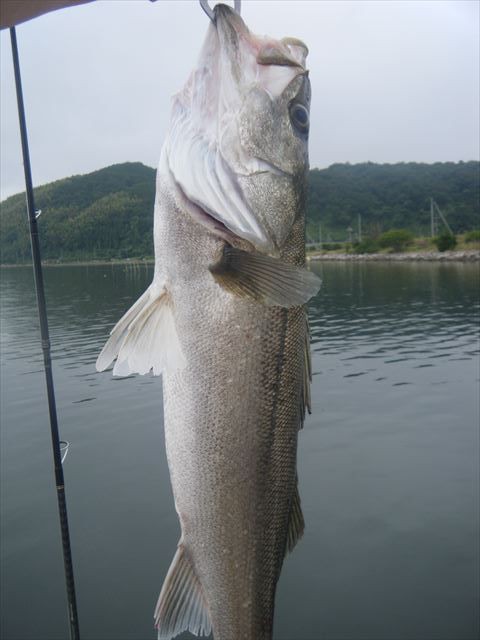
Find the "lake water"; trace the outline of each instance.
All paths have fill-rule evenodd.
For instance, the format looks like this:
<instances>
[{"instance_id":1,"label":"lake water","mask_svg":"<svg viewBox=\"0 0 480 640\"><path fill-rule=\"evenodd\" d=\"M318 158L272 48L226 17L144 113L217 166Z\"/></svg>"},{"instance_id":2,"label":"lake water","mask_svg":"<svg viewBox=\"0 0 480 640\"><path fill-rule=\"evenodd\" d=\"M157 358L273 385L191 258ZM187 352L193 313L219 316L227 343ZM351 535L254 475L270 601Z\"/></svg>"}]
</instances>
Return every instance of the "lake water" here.
<instances>
[{"instance_id":1,"label":"lake water","mask_svg":"<svg viewBox=\"0 0 480 640\"><path fill-rule=\"evenodd\" d=\"M313 359L313 412L300 435L299 456L300 487L307 526L304 538L285 563L276 599L275 640L472 640L478 637L479 557L479 334L478 266L470 264L378 264L329 263L313 265L325 281L321 291L310 305ZM153 640L152 612L179 535L163 445L161 379L150 377L117 378L95 372L94 362L111 326L151 281L151 267L46 267L45 276L61 437L72 444L64 465L81 631L83 640ZM47 406L31 269L1 269L2 567L2 640L62 640L68 638L62 559L51 456Z\"/></svg>"}]
</instances>

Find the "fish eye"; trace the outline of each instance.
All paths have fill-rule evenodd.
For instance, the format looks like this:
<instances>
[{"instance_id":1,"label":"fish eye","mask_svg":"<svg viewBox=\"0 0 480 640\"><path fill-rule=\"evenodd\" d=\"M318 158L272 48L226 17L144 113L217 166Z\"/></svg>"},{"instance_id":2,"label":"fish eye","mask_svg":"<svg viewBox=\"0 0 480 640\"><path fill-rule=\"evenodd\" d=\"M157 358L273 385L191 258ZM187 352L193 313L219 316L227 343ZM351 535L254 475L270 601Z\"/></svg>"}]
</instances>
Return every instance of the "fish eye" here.
<instances>
[{"instance_id":1,"label":"fish eye","mask_svg":"<svg viewBox=\"0 0 480 640\"><path fill-rule=\"evenodd\" d=\"M297 103L293 103L290 108L290 118L292 123L297 130L302 133L308 133L309 127L309 114L307 109L301 104Z\"/></svg>"}]
</instances>

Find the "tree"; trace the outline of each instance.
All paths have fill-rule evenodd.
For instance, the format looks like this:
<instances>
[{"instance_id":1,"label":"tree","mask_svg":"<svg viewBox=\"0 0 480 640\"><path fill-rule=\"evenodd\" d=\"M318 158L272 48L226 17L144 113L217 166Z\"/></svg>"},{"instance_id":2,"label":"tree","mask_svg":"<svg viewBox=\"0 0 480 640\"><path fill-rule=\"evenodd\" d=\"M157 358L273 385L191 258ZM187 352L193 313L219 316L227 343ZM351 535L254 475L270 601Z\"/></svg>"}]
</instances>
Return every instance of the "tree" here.
<instances>
[{"instance_id":1,"label":"tree","mask_svg":"<svg viewBox=\"0 0 480 640\"><path fill-rule=\"evenodd\" d=\"M434 238L433 242L437 247L438 251L443 252L447 250L453 250L457 244L457 240L455 236L447 232L440 235Z\"/></svg>"},{"instance_id":2,"label":"tree","mask_svg":"<svg viewBox=\"0 0 480 640\"><path fill-rule=\"evenodd\" d=\"M403 229L393 229L386 232L379 236L378 241L379 245L384 248L390 248L397 252L402 251L413 241L414 237L410 231Z\"/></svg>"}]
</instances>

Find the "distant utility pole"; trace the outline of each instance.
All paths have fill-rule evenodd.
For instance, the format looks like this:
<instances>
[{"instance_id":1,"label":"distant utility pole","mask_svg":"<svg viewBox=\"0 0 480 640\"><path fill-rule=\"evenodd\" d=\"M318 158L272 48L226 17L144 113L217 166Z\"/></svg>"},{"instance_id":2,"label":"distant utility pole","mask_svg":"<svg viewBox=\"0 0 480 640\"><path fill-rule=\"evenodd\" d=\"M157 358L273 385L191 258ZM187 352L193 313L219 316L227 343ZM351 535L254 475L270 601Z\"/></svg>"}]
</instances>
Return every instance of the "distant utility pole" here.
<instances>
[{"instance_id":1,"label":"distant utility pole","mask_svg":"<svg viewBox=\"0 0 480 640\"><path fill-rule=\"evenodd\" d=\"M454 235L444 215L437 204L431 196L430 201L431 230L431 237L434 237L438 235L439 223L439 217L447 229L450 235Z\"/></svg>"},{"instance_id":2,"label":"distant utility pole","mask_svg":"<svg viewBox=\"0 0 480 640\"><path fill-rule=\"evenodd\" d=\"M434 201L432 197L430 199L430 207L431 229L431 236L432 238L438 235L437 230L437 222L435 214L434 205Z\"/></svg>"},{"instance_id":3,"label":"distant utility pole","mask_svg":"<svg viewBox=\"0 0 480 640\"><path fill-rule=\"evenodd\" d=\"M319 223L319 249L322 250L322 230L321 223Z\"/></svg>"},{"instance_id":4,"label":"distant utility pole","mask_svg":"<svg viewBox=\"0 0 480 640\"><path fill-rule=\"evenodd\" d=\"M347 229L348 235L348 242L351 243L352 241L352 235L353 229L350 225Z\"/></svg>"},{"instance_id":5,"label":"distant utility pole","mask_svg":"<svg viewBox=\"0 0 480 640\"><path fill-rule=\"evenodd\" d=\"M358 214L358 238L359 242L362 242L362 233L361 218L361 214Z\"/></svg>"}]
</instances>

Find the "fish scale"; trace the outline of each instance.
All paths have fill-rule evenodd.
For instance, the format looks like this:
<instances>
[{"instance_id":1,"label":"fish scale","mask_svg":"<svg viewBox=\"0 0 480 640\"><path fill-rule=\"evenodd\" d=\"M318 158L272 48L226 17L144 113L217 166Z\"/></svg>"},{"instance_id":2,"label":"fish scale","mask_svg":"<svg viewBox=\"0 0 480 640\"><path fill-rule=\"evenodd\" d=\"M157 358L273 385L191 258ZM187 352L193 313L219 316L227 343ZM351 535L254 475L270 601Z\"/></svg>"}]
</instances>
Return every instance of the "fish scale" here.
<instances>
[{"instance_id":1,"label":"fish scale","mask_svg":"<svg viewBox=\"0 0 480 640\"><path fill-rule=\"evenodd\" d=\"M296 440L301 421L300 407L304 380L303 344L306 339L305 311L301 306L289 309L263 307L246 300L236 300L216 287L205 268L217 252L217 242L201 229L186 229L179 210L165 220L165 246L169 246L170 234L177 236L180 228L183 234L183 258L175 254L168 256L169 269L175 274L177 259L198 275L204 273L204 282L197 275L194 287L185 285L173 289L173 301L179 317L186 319L176 326L190 368L171 378L167 373L164 378L165 416L167 451L176 504L182 526L182 543L187 548L206 592L216 594L208 604L216 639L240 638L247 628L247 638L271 637L274 594L285 551L288 523L296 475ZM305 246L295 228L285 259L300 260ZM245 347L245 334L262 346L260 352ZM191 486L202 487L203 501L191 493ZM216 320L214 327L206 321L214 313ZM224 542L227 537L229 541L227 564ZM206 380L199 372L209 372ZM198 425L208 425L204 433ZM242 535L246 525L249 535Z\"/></svg>"},{"instance_id":2,"label":"fish scale","mask_svg":"<svg viewBox=\"0 0 480 640\"><path fill-rule=\"evenodd\" d=\"M155 271L151 286L116 325L96 364L101 371L116 359L113 375L154 372L163 375L164 416L166 451L175 505L180 524L180 540L154 612L159 640L169 640L187 629L195 635L214 635L215 640L268 640L272 639L275 593L285 554L293 549L304 529L297 484L297 439L308 404L310 368L305 302L318 290L319 280L305 269L305 182L308 165L306 121L311 93L305 66L306 46L292 38L281 41L252 35L238 15L224 5L217 5L197 68L173 102L172 125L162 150L157 176L154 219Z\"/></svg>"}]
</instances>

